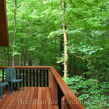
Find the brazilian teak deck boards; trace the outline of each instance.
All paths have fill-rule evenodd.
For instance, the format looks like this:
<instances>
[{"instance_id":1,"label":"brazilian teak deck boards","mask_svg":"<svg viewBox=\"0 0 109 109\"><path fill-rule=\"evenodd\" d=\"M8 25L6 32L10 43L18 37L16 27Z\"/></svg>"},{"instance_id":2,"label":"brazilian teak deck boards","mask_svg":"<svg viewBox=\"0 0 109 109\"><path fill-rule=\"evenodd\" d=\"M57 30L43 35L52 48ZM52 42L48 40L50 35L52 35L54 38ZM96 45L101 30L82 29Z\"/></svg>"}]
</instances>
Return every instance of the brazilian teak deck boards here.
<instances>
[{"instance_id":1,"label":"brazilian teak deck boards","mask_svg":"<svg viewBox=\"0 0 109 109\"><path fill-rule=\"evenodd\" d=\"M59 105L53 105L52 102L51 93L51 89L48 87L25 87L23 92L22 89L23 88L17 88L17 89L13 91L13 93L9 95L9 92L4 90L3 91L3 97L2 101L0 98L0 109L59 109L58 106Z\"/></svg>"}]
</instances>

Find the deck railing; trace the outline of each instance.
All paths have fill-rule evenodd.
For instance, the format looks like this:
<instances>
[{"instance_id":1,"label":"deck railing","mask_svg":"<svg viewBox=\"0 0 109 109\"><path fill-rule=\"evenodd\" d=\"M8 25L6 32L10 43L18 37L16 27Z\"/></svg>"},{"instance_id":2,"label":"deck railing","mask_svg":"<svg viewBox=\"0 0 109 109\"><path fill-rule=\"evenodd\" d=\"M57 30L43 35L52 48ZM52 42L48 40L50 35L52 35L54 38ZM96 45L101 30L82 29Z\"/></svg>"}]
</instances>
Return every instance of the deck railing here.
<instances>
[{"instance_id":1,"label":"deck railing","mask_svg":"<svg viewBox=\"0 0 109 109\"><path fill-rule=\"evenodd\" d=\"M50 66L14 66L16 70L16 73L21 74L23 74L23 78L24 84L26 87L50 87L51 94L52 98L52 104L57 104L59 105L59 109L85 109L78 99L68 86L63 80L56 70L55 71L54 67ZM4 69L9 67L13 67L11 66L0 66L0 74L1 74L0 76L4 76L5 75L5 71ZM20 85L22 84L17 84L19 83L15 84L14 83L14 87L22 86ZM21 77L16 77L19 78ZM4 82L4 79L3 80Z\"/></svg>"}]
</instances>

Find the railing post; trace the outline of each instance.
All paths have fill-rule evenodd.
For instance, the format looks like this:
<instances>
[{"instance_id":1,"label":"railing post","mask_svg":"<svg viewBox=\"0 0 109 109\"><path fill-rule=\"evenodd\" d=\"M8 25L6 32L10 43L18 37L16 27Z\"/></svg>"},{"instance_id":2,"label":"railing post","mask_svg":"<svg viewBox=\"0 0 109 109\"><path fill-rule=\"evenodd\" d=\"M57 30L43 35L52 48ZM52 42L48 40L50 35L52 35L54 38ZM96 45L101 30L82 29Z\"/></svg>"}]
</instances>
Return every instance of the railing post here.
<instances>
[{"instance_id":1,"label":"railing post","mask_svg":"<svg viewBox=\"0 0 109 109\"><path fill-rule=\"evenodd\" d=\"M57 90L58 92L57 83L53 75L51 70L49 68L49 86L52 90L52 100L56 102L52 102L55 104L58 104L58 95Z\"/></svg>"},{"instance_id":2,"label":"railing post","mask_svg":"<svg viewBox=\"0 0 109 109\"><path fill-rule=\"evenodd\" d=\"M70 108L64 95L61 99L61 109L70 109Z\"/></svg>"}]
</instances>

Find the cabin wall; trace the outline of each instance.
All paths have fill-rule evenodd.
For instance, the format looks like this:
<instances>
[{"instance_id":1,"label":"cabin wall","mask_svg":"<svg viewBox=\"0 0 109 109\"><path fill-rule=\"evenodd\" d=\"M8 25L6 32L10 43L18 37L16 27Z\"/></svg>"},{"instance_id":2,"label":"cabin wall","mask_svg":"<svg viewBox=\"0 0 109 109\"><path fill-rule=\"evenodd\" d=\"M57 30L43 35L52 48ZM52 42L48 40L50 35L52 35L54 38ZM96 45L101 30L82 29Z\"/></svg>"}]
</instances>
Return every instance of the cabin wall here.
<instances>
[{"instance_id":1,"label":"cabin wall","mask_svg":"<svg viewBox=\"0 0 109 109\"><path fill-rule=\"evenodd\" d=\"M7 19L6 8L6 4L5 0L0 0L0 46L9 46L9 41L8 32Z\"/></svg>"}]
</instances>

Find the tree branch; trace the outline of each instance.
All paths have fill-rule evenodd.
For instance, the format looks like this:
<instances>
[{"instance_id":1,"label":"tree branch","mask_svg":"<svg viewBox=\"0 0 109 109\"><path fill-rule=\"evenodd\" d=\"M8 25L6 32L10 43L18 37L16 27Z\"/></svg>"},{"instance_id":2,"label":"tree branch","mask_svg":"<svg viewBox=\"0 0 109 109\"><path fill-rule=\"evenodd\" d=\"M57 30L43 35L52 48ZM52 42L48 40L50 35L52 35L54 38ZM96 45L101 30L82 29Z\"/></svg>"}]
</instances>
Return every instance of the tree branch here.
<instances>
[{"instance_id":1,"label":"tree branch","mask_svg":"<svg viewBox=\"0 0 109 109\"><path fill-rule=\"evenodd\" d=\"M69 54L79 58L84 59L88 61L92 67L93 71L94 69L92 65L92 62L88 59L85 57L78 56L74 54Z\"/></svg>"}]
</instances>

